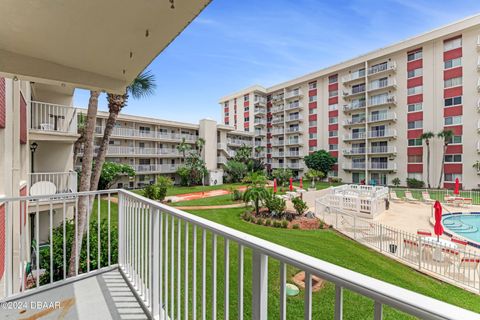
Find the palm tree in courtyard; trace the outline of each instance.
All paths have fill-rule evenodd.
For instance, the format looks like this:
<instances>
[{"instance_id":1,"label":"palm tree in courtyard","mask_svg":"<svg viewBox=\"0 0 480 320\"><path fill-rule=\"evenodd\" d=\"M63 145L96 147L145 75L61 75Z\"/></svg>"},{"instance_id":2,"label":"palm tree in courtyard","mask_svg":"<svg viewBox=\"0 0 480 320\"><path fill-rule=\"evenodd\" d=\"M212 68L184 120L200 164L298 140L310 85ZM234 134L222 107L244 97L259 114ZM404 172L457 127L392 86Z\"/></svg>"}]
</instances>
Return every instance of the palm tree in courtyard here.
<instances>
[{"instance_id":1,"label":"palm tree in courtyard","mask_svg":"<svg viewBox=\"0 0 480 320\"><path fill-rule=\"evenodd\" d=\"M247 176L244 180L249 182L249 185L247 189L244 193L244 197L243 199L246 203L253 202L255 210L257 217L259 214L260 206L261 202L267 198L269 194L265 187L266 181L266 177L261 173L253 172Z\"/></svg>"},{"instance_id":2,"label":"palm tree in courtyard","mask_svg":"<svg viewBox=\"0 0 480 320\"><path fill-rule=\"evenodd\" d=\"M440 175L438 184L438 188L440 188L443 177L444 171L445 156L446 154L447 148L450 142L451 142L454 135L453 131L449 130L443 130L437 134L437 137L443 139L443 148L442 161Z\"/></svg>"},{"instance_id":3,"label":"palm tree in courtyard","mask_svg":"<svg viewBox=\"0 0 480 320\"><path fill-rule=\"evenodd\" d=\"M430 142L435 136L435 134L434 133L429 131L430 132L424 132L419 138L426 142L425 143L427 147L427 182L428 188L431 188L430 181Z\"/></svg>"},{"instance_id":4,"label":"palm tree in courtyard","mask_svg":"<svg viewBox=\"0 0 480 320\"><path fill-rule=\"evenodd\" d=\"M177 150L183 155L183 163L185 160L186 156L186 152L191 149L191 145L186 142L186 138L184 137L183 137L181 142L176 146Z\"/></svg>"},{"instance_id":5,"label":"palm tree in courtyard","mask_svg":"<svg viewBox=\"0 0 480 320\"><path fill-rule=\"evenodd\" d=\"M205 141L206 143L205 139L201 138L198 138L195 144L199 154L201 155L201 154L203 150L204 145L205 147Z\"/></svg>"},{"instance_id":6,"label":"palm tree in courtyard","mask_svg":"<svg viewBox=\"0 0 480 320\"><path fill-rule=\"evenodd\" d=\"M130 95L135 99L145 98L153 94L156 87L154 75L147 71L137 76L127 88L125 93L119 94L108 93L107 96L109 112L109 116L106 122L104 133L97 155L95 159L94 167L90 185L90 190L93 191L97 190L98 184L105 159L110 137L119 114L126 104Z\"/></svg>"}]
</instances>

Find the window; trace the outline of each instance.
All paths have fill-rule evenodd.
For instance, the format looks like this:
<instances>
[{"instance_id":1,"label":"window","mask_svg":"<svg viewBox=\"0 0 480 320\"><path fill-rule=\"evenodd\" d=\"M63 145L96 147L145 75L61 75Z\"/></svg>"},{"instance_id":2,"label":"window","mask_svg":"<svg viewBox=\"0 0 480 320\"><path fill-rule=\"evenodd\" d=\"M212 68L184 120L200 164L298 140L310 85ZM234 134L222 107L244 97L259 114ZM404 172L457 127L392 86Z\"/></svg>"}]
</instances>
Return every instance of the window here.
<instances>
[{"instance_id":1,"label":"window","mask_svg":"<svg viewBox=\"0 0 480 320\"><path fill-rule=\"evenodd\" d=\"M450 117L445 117L444 120L444 125L448 126L449 125L457 125L462 124L462 117L460 116L454 116Z\"/></svg>"},{"instance_id":2,"label":"window","mask_svg":"<svg viewBox=\"0 0 480 320\"><path fill-rule=\"evenodd\" d=\"M459 86L463 85L462 84L462 77L455 77L457 78L453 78L445 80L444 81L444 88L449 88Z\"/></svg>"},{"instance_id":3,"label":"window","mask_svg":"<svg viewBox=\"0 0 480 320\"><path fill-rule=\"evenodd\" d=\"M444 175L444 181L447 182L456 182L454 181L458 178L461 183L462 179L462 174L446 173Z\"/></svg>"},{"instance_id":4,"label":"window","mask_svg":"<svg viewBox=\"0 0 480 320\"><path fill-rule=\"evenodd\" d=\"M338 122L338 117L333 117L329 118L329 124L337 124Z\"/></svg>"},{"instance_id":5,"label":"window","mask_svg":"<svg viewBox=\"0 0 480 320\"><path fill-rule=\"evenodd\" d=\"M423 68L416 68L418 69L411 70L407 72L407 77L408 79L420 76L424 75L423 74Z\"/></svg>"},{"instance_id":6,"label":"window","mask_svg":"<svg viewBox=\"0 0 480 320\"><path fill-rule=\"evenodd\" d=\"M329 97L334 97L338 96L338 90L333 90L335 91L329 91Z\"/></svg>"},{"instance_id":7,"label":"window","mask_svg":"<svg viewBox=\"0 0 480 320\"><path fill-rule=\"evenodd\" d=\"M315 95L313 96L309 96L309 102L313 102L317 101L317 96Z\"/></svg>"},{"instance_id":8,"label":"window","mask_svg":"<svg viewBox=\"0 0 480 320\"><path fill-rule=\"evenodd\" d=\"M409 173L407 174L407 178L411 179L415 179L418 180L423 181L423 177L422 173L416 172L414 173Z\"/></svg>"},{"instance_id":9,"label":"window","mask_svg":"<svg viewBox=\"0 0 480 320\"><path fill-rule=\"evenodd\" d=\"M314 146L309 146L309 151L312 152L316 151L316 148L318 147Z\"/></svg>"},{"instance_id":10,"label":"window","mask_svg":"<svg viewBox=\"0 0 480 320\"><path fill-rule=\"evenodd\" d=\"M444 69L448 69L453 68L459 66L461 66L461 57L457 58L444 61Z\"/></svg>"},{"instance_id":11,"label":"window","mask_svg":"<svg viewBox=\"0 0 480 320\"><path fill-rule=\"evenodd\" d=\"M411 95L420 94L423 92L423 87L422 85L418 85L420 86L412 87L407 89L407 95Z\"/></svg>"},{"instance_id":12,"label":"window","mask_svg":"<svg viewBox=\"0 0 480 320\"><path fill-rule=\"evenodd\" d=\"M329 131L329 137L338 137L338 130L332 130L334 131Z\"/></svg>"},{"instance_id":13,"label":"window","mask_svg":"<svg viewBox=\"0 0 480 320\"><path fill-rule=\"evenodd\" d=\"M316 127L317 125L317 121L315 120L313 121L309 121L309 127Z\"/></svg>"},{"instance_id":14,"label":"window","mask_svg":"<svg viewBox=\"0 0 480 320\"><path fill-rule=\"evenodd\" d=\"M228 108L229 104L228 101L226 102L224 102L224 107L227 108Z\"/></svg>"},{"instance_id":15,"label":"window","mask_svg":"<svg viewBox=\"0 0 480 320\"><path fill-rule=\"evenodd\" d=\"M249 122L249 117L245 117L244 120L244 122Z\"/></svg>"},{"instance_id":16,"label":"window","mask_svg":"<svg viewBox=\"0 0 480 320\"><path fill-rule=\"evenodd\" d=\"M328 106L328 111L331 111L338 110L338 104L333 104Z\"/></svg>"},{"instance_id":17,"label":"window","mask_svg":"<svg viewBox=\"0 0 480 320\"><path fill-rule=\"evenodd\" d=\"M309 109L309 114L316 114L317 110L316 108L311 108L313 109Z\"/></svg>"},{"instance_id":18,"label":"window","mask_svg":"<svg viewBox=\"0 0 480 320\"><path fill-rule=\"evenodd\" d=\"M249 101L249 95L247 94L248 95L244 95L244 101L246 101L244 102Z\"/></svg>"},{"instance_id":19,"label":"window","mask_svg":"<svg viewBox=\"0 0 480 320\"><path fill-rule=\"evenodd\" d=\"M448 40L444 42L444 51L448 51L451 50L458 48L462 46L462 39L460 36L459 38Z\"/></svg>"},{"instance_id":20,"label":"window","mask_svg":"<svg viewBox=\"0 0 480 320\"><path fill-rule=\"evenodd\" d=\"M455 96L457 97L453 97L444 99L444 106L447 107L459 105L463 104L462 103L462 96Z\"/></svg>"},{"instance_id":21,"label":"window","mask_svg":"<svg viewBox=\"0 0 480 320\"><path fill-rule=\"evenodd\" d=\"M422 146L422 139L409 139L408 142L408 146Z\"/></svg>"},{"instance_id":22,"label":"window","mask_svg":"<svg viewBox=\"0 0 480 320\"><path fill-rule=\"evenodd\" d=\"M423 155L408 155L408 163L423 163Z\"/></svg>"},{"instance_id":23,"label":"window","mask_svg":"<svg viewBox=\"0 0 480 320\"><path fill-rule=\"evenodd\" d=\"M315 80L314 82L311 82L307 85L309 85L309 88L310 90L315 89L317 88L317 84Z\"/></svg>"},{"instance_id":24,"label":"window","mask_svg":"<svg viewBox=\"0 0 480 320\"><path fill-rule=\"evenodd\" d=\"M317 137L317 133L309 133L309 139L316 139Z\"/></svg>"},{"instance_id":25,"label":"window","mask_svg":"<svg viewBox=\"0 0 480 320\"><path fill-rule=\"evenodd\" d=\"M422 120L418 120L416 121L412 121L408 122L408 129L419 129L423 127L423 122Z\"/></svg>"},{"instance_id":26,"label":"window","mask_svg":"<svg viewBox=\"0 0 480 320\"><path fill-rule=\"evenodd\" d=\"M462 137L461 135L457 135L452 137L446 141L450 144L462 144Z\"/></svg>"},{"instance_id":27,"label":"window","mask_svg":"<svg viewBox=\"0 0 480 320\"><path fill-rule=\"evenodd\" d=\"M338 150L338 144L329 144L329 150L332 151Z\"/></svg>"},{"instance_id":28,"label":"window","mask_svg":"<svg viewBox=\"0 0 480 320\"><path fill-rule=\"evenodd\" d=\"M452 154L448 155L445 155L445 163L461 163L462 161L462 154Z\"/></svg>"},{"instance_id":29,"label":"window","mask_svg":"<svg viewBox=\"0 0 480 320\"><path fill-rule=\"evenodd\" d=\"M225 112L225 117L228 117L229 116L229 112Z\"/></svg>"},{"instance_id":30,"label":"window","mask_svg":"<svg viewBox=\"0 0 480 320\"><path fill-rule=\"evenodd\" d=\"M421 49L414 52L408 53L407 57L407 61L412 61L417 60L422 58L422 51Z\"/></svg>"},{"instance_id":31,"label":"window","mask_svg":"<svg viewBox=\"0 0 480 320\"><path fill-rule=\"evenodd\" d=\"M329 80L328 78L329 84L330 84L339 82L338 81L338 75L336 74L337 75L333 75L329 76Z\"/></svg>"},{"instance_id":32,"label":"window","mask_svg":"<svg viewBox=\"0 0 480 320\"><path fill-rule=\"evenodd\" d=\"M423 107L423 104L421 103L415 103L413 104L409 104L408 107L408 112L413 112L422 111Z\"/></svg>"},{"instance_id":33,"label":"window","mask_svg":"<svg viewBox=\"0 0 480 320\"><path fill-rule=\"evenodd\" d=\"M244 112L248 112L249 110L249 106L247 106L244 108Z\"/></svg>"}]
</instances>

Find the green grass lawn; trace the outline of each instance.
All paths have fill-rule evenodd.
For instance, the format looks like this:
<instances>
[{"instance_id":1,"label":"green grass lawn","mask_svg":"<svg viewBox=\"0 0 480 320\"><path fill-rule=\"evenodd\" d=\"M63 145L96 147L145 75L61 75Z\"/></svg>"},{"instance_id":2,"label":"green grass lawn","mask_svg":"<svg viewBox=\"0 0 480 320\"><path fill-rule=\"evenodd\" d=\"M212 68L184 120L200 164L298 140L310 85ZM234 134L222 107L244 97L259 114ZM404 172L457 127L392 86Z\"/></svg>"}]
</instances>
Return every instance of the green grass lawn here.
<instances>
[{"instance_id":1,"label":"green grass lawn","mask_svg":"<svg viewBox=\"0 0 480 320\"><path fill-rule=\"evenodd\" d=\"M171 196L190 193L197 192L217 190L221 189L228 190L233 187L236 188L245 185L241 183L235 183L231 184L228 184L208 186L189 186L191 187L183 186L173 186L167 189L167 196ZM138 189L136 190L132 190L133 192L141 195L143 194L143 190L142 189Z\"/></svg>"},{"instance_id":2,"label":"green grass lawn","mask_svg":"<svg viewBox=\"0 0 480 320\"><path fill-rule=\"evenodd\" d=\"M238 203L242 203L242 201L234 201L231 194L227 194L225 195L215 196L192 200L175 202L170 204L170 205L175 206L203 206L224 205L228 205Z\"/></svg>"},{"instance_id":3,"label":"green grass lawn","mask_svg":"<svg viewBox=\"0 0 480 320\"><path fill-rule=\"evenodd\" d=\"M281 229L255 225L244 221L239 217L245 208L189 211L196 215L321 259L390 283L480 313L480 297L456 287L431 278L342 236L331 230L303 230ZM344 291L344 319L373 319L373 301L349 291ZM313 319L332 319L334 311L335 286L327 282L321 291L313 294ZM279 319L279 263L269 258L269 319ZM238 266L237 261L238 246L230 241L230 278L229 282L230 318L236 318L238 314L237 279ZM217 237L217 318L223 318L224 258L224 239ZM252 257L250 249L245 249L244 264L244 304L245 318L251 318L251 271ZM289 319L299 319L303 317L303 290L297 297L287 297L287 311ZM202 241L200 228L197 232L197 317L201 316L201 247ZM210 297L212 290L212 235L207 232L207 297ZM411 317L386 306L383 319L410 319ZM190 291L192 287L192 247L193 229L190 224L189 231L190 257L189 274ZM182 240L181 249L177 251L177 243L175 243L175 262L178 252L184 258L184 226L182 222ZM116 224L117 216L117 204L111 203L111 224ZM294 267L287 267L288 283L292 276L298 272ZM102 199L101 206L102 219L106 217L107 203ZM219 197L200 199L206 203L220 201ZM207 317L211 315L211 300L207 298ZM95 202L93 215L96 216L97 205ZM182 290L184 282L182 268L181 277ZM178 274L175 268L175 286ZM174 225L178 231L177 220ZM190 306L192 296L189 292ZM144 254L148 253L147 247ZM182 303L184 294L182 291Z\"/></svg>"},{"instance_id":4,"label":"green grass lawn","mask_svg":"<svg viewBox=\"0 0 480 320\"><path fill-rule=\"evenodd\" d=\"M413 197L419 200L423 201L422 192L423 191L427 190L429 194L431 199L436 200L440 200L438 201L444 202L444 198L447 194L445 190L425 189L408 189L411 193ZM472 198L472 203L476 205L480 204L480 196L478 192L460 191L459 196L467 198ZM404 198L405 194L406 188L393 188L399 198ZM450 190L448 194L451 195L454 193Z\"/></svg>"},{"instance_id":5,"label":"green grass lawn","mask_svg":"<svg viewBox=\"0 0 480 320\"><path fill-rule=\"evenodd\" d=\"M323 181L319 182L317 180L315 184L316 190L318 190L325 189L331 186L337 186L342 184L344 183L331 183ZM303 187L304 189L308 189L310 186L310 181L306 179L304 179L303 182ZM295 181L294 183L293 181L293 185L299 187L299 181Z\"/></svg>"}]
</instances>

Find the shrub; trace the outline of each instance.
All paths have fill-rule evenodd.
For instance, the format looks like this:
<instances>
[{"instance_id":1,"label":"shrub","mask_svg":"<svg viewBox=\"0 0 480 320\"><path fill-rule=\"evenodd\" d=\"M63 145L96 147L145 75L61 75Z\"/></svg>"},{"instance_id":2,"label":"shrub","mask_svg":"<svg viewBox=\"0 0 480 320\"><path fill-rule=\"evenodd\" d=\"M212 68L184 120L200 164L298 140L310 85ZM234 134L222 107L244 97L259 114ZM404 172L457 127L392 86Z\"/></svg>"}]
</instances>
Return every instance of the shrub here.
<instances>
[{"instance_id":1,"label":"shrub","mask_svg":"<svg viewBox=\"0 0 480 320\"><path fill-rule=\"evenodd\" d=\"M294 229L299 229L300 228L299 224L293 224L292 227Z\"/></svg>"},{"instance_id":2,"label":"shrub","mask_svg":"<svg viewBox=\"0 0 480 320\"><path fill-rule=\"evenodd\" d=\"M330 183L340 183L342 182L342 178L336 177L329 177L328 180Z\"/></svg>"},{"instance_id":3,"label":"shrub","mask_svg":"<svg viewBox=\"0 0 480 320\"><path fill-rule=\"evenodd\" d=\"M282 228L287 228L288 227L288 223L290 223L286 220L282 220L281 223Z\"/></svg>"},{"instance_id":4,"label":"shrub","mask_svg":"<svg viewBox=\"0 0 480 320\"><path fill-rule=\"evenodd\" d=\"M157 185L155 184L150 184L152 185L147 185L147 186L143 188L143 196L153 200L158 200L160 196L160 191Z\"/></svg>"},{"instance_id":5,"label":"shrub","mask_svg":"<svg viewBox=\"0 0 480 320\"><path fill-rule=\"evenodd\" d=\"M233 189L232 192L232 200L234 201L238 201L243 199L243 194L240 190L236 189Z\"/></svg>"},{"instance_id":6,"label":"shrub","mask_svg":"<svg viewBox=\"0 0 480 320\"><path fill-rule=\"evenodd\" d=\"M319 229L323 229L324 227L324 222L321 220L319 220Z\"/></svg>"},{"instance_id":7,"label":"shrub","mask_svg":"<svg viewBox=\"0 0 480 320\"><path fill-rule=\"evenodd\" d=\"M278 228L280 228L282 225L280 221L274 220L273 223L273 227Z\"/></svg>"},{"instance_id":8,"label":"shrub","mask_svg":"<svg viewBox=\"0 0 480 320\"><path fill-rule=\"evenodd\" d=\"M264 204L265 206L273 216L278 217L282 217L286 209L286 202L285 200L281 198L276 196L273 192L274 191L270 191L268 195L264 200Z\"/></svg>"},{"instance_id":9,"label":"shrub","mask_svg":"<svg viewBox=\"0 0 480 320\"><path fill-rule=\"evenodd\" d=\"M295 209L298 214L301 215L308 209L308 207L305 201L303 201L300 197L296 197L292 199L292 202Z\"/></svg>"},{"instance_id":10,"label":"shrub","mask_svg":"<svg viewBox=\"0 0 480 320\"><path fill-rule=\"evenodd\" d=\"M392 180L392 184L396 187L398 187L401 183L400 179L397 177Z\"/></svg>"},{"instance_id":11,"label":"shrub","mask_svg":"<svg viewBox=\"0 0 480 320\"><path fill-rule=\"evenodd\" d=\"M247 166L243 163L238 161L232 160L230 160L226 163L225 168L225 172L227 176L227 180L230 182L234 183L236 182L240 182L244 176L245 172L247 172Z\"/></svg>"},{"instance_id":12,"label":"shrub","mask_svg":"<svg viewBox=\"0 0 480 320\"><path fill-rule=\"evenodd\" d=\"M272 222L271 219L266 219L265 222L265 226L271 226Z\"/></svg>"},{"instance_id":13,"label":"shrub","mask_svg":"<svg viewBox=\"0 0 480 320\"><path fill-rule=\"evenodd\" d=\"M264 224L264 220L262 218L258 218L256 221L256 224L259 225L263 225Z\"/></svg>"},{"instance_id":14,"label":"shrub","mask_svg":"<svg viewBox=\"0 0 480 320\"><path fill-rule=\"evenodd\" d=\"M412 178L407 178L406 180L408 189L409 188L423 188L425 184L423 181Z\"/></svg>"},{"instance_id":15,"label":"shrub","mask_svg":"<svg viewBox=\"0 0 480 320\"><path fill-rule=\"evenodd\" d=\"M161 176L157 178L157 182L155 184L147 185L143 190L143 195L148 198L153 200L162 201L164 200L167 194L167 191L169 187L173 185L172 181L169 177L163 176Z\"/></svg>"}]
</instances>

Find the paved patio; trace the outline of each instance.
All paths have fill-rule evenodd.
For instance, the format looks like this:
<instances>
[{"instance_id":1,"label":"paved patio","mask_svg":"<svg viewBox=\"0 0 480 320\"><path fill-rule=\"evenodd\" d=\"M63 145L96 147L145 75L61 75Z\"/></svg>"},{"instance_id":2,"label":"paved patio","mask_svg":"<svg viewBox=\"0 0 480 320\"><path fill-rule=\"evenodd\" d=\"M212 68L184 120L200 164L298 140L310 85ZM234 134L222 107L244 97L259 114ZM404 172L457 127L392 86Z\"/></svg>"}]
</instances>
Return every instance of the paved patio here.
<instances>
[{"instance_id":1,"label":"paved patio","mask_svg":"<svg viewBox=\"0 0 480 320\"><path fill-rule=\"evenodd\" d=\"M118 270L114 270L93 276L58 287L34 294L13 302L19 304L13 308L8 308L8 304L0 309L0 319L6 319L33 320L38 319L87 319L91 320L96 319L102 320L117 319L148 319L143 310Z\"/></svg>"}]
</instances>

